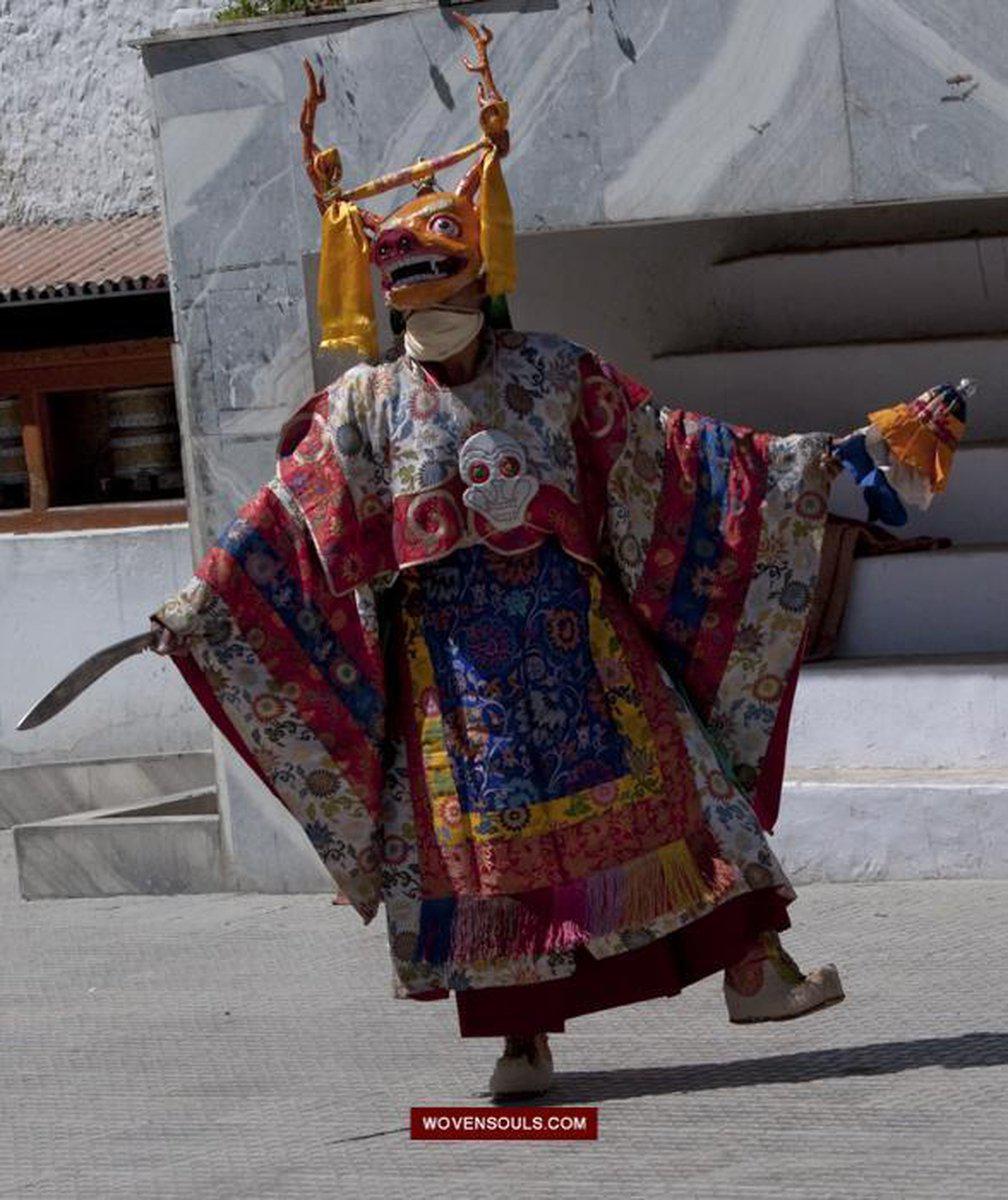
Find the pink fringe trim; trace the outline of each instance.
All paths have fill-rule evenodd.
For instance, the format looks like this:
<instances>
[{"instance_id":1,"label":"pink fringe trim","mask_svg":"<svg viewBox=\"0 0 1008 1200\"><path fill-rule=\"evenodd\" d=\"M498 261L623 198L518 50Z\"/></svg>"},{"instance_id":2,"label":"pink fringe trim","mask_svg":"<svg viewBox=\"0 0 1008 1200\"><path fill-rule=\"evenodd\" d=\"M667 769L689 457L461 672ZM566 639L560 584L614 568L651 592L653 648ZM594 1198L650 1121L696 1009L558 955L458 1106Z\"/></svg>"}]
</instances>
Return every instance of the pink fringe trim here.
<instances>
[{"instance_id":1,"label":"pink fringe trim","mask_svg":"<svg viewBox=\"0 0 1008 1200\"><path fill-rule=\"evenodd\" d=\"M644 926L668 914L708 908L736 881L735 869L716 856L716 840L703 834L670 843L635 860L582 879L514 896L464 896L429 900L422 903L417 955L420 961L466 963L503 958L533 957L568 950L595 937Z\"/></svg>"}]
</instances>

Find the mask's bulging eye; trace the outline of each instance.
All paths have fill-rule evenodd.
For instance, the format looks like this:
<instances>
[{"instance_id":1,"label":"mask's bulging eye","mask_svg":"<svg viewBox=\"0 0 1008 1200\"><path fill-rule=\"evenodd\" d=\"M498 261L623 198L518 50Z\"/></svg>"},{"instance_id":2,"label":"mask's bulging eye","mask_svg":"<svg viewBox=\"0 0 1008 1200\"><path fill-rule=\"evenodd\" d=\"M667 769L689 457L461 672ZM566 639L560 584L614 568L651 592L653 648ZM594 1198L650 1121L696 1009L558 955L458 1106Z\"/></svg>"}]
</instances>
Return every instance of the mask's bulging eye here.
<instances>
[{"instance_id":1,"label":"mask's bulging eye","mask_svg":"<svg viewBox=\"0 0 1008 1200\"><path fill-rule=\"evenodd\" d=\"M470 482L476 484L481 484L488 481L491 473L489 465L485 462L481 461L477 461L470 466L468 473Z\"/></svg>"},{"instance_id":2,"label":"mask's bulging eye","mask_svg":"<svg viewBox=\"0 0 1008 1200\"><path fill-rule=\"evenodd\" d=\"M458 239L461 235L461 225L456 219L446 214L438 214L431 218L427 226L431 232L440 236Z\"/></svg>"},{"instance_id":3,"label":"mask's bulging eye","mask_svg":"<svg viewBox=\"0 0 1008 1200\"><path fill-rule=\"evenodd\" d=\"M512 478L518 476L521 470L521 465L519 461L516 457L507 454L500 462L499 467L501 475L507 478Z\"/></svg>"}]
</instances>

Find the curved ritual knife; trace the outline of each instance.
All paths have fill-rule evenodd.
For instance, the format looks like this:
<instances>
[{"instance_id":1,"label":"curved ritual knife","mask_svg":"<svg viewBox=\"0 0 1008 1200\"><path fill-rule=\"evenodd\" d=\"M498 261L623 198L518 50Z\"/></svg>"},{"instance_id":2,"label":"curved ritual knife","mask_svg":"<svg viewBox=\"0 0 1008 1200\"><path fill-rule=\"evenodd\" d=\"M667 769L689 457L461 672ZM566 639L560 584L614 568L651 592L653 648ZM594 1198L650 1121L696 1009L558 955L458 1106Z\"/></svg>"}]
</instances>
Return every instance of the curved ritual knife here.
<instances>
[{"instance_id":1,"label":"curved ritual knife","mask_svg":"<svg viewBox=\"0 0 1008 1200\"><path fill-rule=\"evenodd\" d=\"M16 726L17 730L27 730L35 728L51 719L64 709L107 672L125 660L154 646L157 636L156 631L149 630L103 648L86 659L57 684L30 709Z\"/></svg>"}]
</instances>

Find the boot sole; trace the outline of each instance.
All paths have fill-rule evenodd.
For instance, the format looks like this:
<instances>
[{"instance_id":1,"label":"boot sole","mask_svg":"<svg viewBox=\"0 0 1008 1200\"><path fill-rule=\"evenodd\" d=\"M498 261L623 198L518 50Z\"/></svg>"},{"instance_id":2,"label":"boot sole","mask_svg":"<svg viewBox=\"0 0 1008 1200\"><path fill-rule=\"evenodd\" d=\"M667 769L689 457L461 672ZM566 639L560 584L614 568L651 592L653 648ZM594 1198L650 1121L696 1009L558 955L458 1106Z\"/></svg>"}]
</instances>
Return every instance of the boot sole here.
<instances>
[{"instance_id":1,"label":"boot sole","mask_svg":"<svg viewBox=\"0 0 1008 1200\"><path fill-rule=\"evenodd\" d=\"M729 1022L738 1025L743 1025L792 1021L822 1011L827 1008L837 1005L845 1000L845 993L826 999L819 1004L796 1013L773 1017L747 1017L741 1018L729 1017Z\"/></svg>"}]
</instances>

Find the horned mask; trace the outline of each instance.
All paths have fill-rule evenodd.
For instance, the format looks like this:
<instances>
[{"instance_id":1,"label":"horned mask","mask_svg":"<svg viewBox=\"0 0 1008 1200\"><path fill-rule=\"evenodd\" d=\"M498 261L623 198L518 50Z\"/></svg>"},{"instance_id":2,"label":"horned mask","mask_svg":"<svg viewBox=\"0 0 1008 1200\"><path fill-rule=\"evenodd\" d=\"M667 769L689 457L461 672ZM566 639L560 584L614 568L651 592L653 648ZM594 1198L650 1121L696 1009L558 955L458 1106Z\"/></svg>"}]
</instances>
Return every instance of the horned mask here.
<instances>
[{"instance_id":1,"label":"horned mask","mask_svg":"<svg viewBox=\"0 0 1008 1200\"><path fill-rule=\"evenodd\" d=\"M378 270L386 305L404 312L440 305L471 283L483 278L486 293L493 298L515 289L514 227L511 207L499 162L509 150L508 105L495 86L486 54L493 33L459 13L452 14L473 39L477 60L461 59L467 70L479 76L477 91L481 137L456 151L417 163L344 191L341 186L342 164L336 148L320 149L313 140L316 111L326 98L325 83L305 60L308 89L301 116L304 162L322 218L322 250L319 270L318 303L323 349L354 349L366 358L377 358L377 336L369 270ZM406 184L414 184L418 194L383 218L358 203ZM453 192L436 189L435 172L448 168L478 155Z\"/></svg>"}]
</instances>

